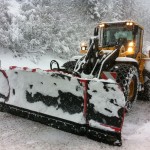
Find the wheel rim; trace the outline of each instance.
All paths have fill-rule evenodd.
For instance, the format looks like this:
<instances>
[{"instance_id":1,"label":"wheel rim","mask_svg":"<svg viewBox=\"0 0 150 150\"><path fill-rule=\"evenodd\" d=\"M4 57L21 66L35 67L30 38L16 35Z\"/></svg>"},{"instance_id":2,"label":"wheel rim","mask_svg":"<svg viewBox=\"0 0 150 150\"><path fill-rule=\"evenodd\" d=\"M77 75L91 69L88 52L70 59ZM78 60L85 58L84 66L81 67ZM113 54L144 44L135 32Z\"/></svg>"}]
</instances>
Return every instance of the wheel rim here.
<instances>
[{"instance_id":1,"label":"wheel rim","mask_svg":"<svg viewBox=\"0 0 150 150\"><path fill-rule=\"evenodd\" d=\"M135 88L135 84L133 79L132 79L129 86L129 91L128 95L129 97L129 101L132 101L133 95L134 97Z\"/></svg>"}]
</instances>

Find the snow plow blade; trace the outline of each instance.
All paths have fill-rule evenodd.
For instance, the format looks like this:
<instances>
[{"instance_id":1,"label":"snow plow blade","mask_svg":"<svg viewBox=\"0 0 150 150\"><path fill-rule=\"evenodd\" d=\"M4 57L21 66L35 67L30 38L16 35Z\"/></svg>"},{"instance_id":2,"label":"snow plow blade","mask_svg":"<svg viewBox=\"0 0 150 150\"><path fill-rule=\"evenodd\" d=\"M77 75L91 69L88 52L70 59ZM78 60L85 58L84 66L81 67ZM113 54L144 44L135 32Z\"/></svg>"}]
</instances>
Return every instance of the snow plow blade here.
<instances>
[{"instance_id":1,"label":"snow plow blade","mask_svg":"<svg viewBox=\"0 0 150 150\"><path fill-rule=\"evenodd\" d=\"M61 72L48 70L44 71L39 69L29 69L25 67L24 68L10 67L10 70L0 70L0 110L19 116L43 123L52 127L80 135L84 135L92 139L113 145L119 146L122 144L121 137L121 131L124 118L124 111L125 101L123 93L117 84L111 80L89 80L71 76L72 75Z\"/></svg>"}]
</instances>

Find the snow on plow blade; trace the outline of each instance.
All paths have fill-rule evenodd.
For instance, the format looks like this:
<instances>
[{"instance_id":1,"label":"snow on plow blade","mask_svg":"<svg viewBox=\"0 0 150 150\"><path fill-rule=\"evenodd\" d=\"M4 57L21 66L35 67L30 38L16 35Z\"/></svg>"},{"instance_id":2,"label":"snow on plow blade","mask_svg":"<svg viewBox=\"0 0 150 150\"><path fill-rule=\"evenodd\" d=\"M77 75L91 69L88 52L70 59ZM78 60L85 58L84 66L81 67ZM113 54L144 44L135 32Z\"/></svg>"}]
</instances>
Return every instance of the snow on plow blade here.
<instances>
[{"instance_id":1,"label":"snow on plow blade","mask_svg":"<svg viewBox=\"0 0 150 150\"><path fill-rule=\"evenodd\" d=\"M116 83L109 80L89 80L83 79L61 72L55 72L50 70L44 71L38 69L34 69L22 68L11 67L10 70L0 70L0 110L4 111L26 118L43 123L56 128L80 135L84 135L92 139L113 145L117 145L119 146L122 144L121 139L121 131L124 118L124 112L125 100L122 92Z\"/></svg>"}]
</instances>

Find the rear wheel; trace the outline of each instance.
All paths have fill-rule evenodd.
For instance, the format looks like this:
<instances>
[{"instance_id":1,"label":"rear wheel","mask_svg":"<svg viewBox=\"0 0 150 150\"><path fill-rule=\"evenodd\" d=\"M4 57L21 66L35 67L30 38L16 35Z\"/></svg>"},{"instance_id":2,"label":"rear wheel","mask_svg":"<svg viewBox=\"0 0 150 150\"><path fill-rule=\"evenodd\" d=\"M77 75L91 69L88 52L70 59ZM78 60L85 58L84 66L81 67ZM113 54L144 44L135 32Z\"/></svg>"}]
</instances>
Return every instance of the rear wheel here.
<instances>
[{"instance_id":1,"label":"rear wheel","mask_svg":"<svg viewBox=\"0 0 150 150\"><path fill-rule=\"evenodd\" d=\"M131 64L117 64L110 70L117 73L117 80L116 78L117 83L119 83L124 93L124 94L126 101L126 109L129 110L132 108L133 102L135 102L137 98L139 83L138 71L136 67Z\"/></svg>"}]
</instances>

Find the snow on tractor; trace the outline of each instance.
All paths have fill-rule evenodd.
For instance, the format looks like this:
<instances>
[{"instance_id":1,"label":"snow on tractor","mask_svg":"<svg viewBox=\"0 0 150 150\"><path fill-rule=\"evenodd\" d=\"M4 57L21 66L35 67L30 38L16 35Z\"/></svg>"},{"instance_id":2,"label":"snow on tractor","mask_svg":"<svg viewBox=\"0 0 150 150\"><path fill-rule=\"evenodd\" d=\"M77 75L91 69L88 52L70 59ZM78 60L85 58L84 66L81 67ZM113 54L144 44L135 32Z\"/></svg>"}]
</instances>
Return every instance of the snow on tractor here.
<instances>
[{"instance_id":1,"label":"snow on tractor","mask_svg":"<svg viewBox=\"0 0 150 150\"><path fill-rule=\"evenodd\" d=\"M30 69L26 67L20 68L12 65L9 70L0 69L0 110L49 125L56 128L80 135L84 135L92 139L113 145L119 146L122 144L121 133L125 112L130 110L138 95L145 100L150 100L150 79L150 73L146 70L145 65L149 60L148 56L144 55L142 52L143 28L133 21L124 21L120 22L107 22L101 23L94 29L94 36L90 39L89 46L84 42L81 46L81 50L82 56L75 57L71 60L65 63L61 68L55 59L50 64L50 70ZM56 62L57 67L53 67Z\"/></svg>"}]
</instances>

